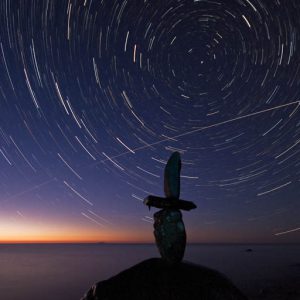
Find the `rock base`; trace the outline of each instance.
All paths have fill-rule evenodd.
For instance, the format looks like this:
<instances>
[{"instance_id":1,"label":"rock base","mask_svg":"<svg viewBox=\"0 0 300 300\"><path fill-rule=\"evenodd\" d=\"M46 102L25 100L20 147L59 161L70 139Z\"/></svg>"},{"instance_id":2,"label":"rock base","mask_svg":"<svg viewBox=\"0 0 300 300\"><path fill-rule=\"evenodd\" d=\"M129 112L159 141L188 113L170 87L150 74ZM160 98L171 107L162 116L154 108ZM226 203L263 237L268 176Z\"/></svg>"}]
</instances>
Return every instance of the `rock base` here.
<instances>
[{"instance_id":1,"label":"rock base","mask_svg":"<svg viewBox=\"0 0 300 300\"><path fill-rule=\"evenodd\" d=\"M141 300L238 300L246 300L247 298L224 276L218 272L204 267L184 262L175 265L171 265L159 258L153 258L144 261L130 268L107 280L102 281L94 285L81 300L118 300L122 299Z\"/></svg>"}]
</instances>

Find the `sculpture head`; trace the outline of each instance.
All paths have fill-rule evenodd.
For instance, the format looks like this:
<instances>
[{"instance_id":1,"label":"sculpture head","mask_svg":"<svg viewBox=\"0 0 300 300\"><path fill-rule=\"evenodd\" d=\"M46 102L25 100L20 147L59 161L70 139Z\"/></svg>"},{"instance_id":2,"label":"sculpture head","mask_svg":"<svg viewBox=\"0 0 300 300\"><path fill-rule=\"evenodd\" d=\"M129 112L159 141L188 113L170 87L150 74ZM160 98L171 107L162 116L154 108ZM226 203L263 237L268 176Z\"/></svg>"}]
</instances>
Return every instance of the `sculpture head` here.
<instances>
[{"instance_id":1,"label":"sculpture head","mask_svg":"<svg viewBox=\"0 0 300 300\"><path fill-rule=\"evenodd\" d=\"M174 152L170 157L165 168L164 175L164 192L166 197L169 198L174 198L179 199L180 193L180 180L181 162L180 153L178 152Z\"/></svg>"}]
</instances>

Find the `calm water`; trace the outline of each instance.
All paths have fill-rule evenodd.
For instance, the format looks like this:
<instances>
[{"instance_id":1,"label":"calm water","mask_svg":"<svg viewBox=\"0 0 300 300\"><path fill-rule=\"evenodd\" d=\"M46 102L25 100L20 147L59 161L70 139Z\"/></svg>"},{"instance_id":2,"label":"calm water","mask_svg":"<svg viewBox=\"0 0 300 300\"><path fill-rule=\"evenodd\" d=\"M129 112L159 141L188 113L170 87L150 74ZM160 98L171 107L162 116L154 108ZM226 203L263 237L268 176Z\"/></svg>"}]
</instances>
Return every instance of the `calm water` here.
<instances>
[{"instance_id":1,"label":"calm water","mask_svg":"<svg viewBox=\"0 0 300 300\"><path fill-rule=\"evenodd\" d=\"M86 245L0 245L0 299L11 300L41 299L46 300L64 300L79 299L93 283L107 278L145 259L159 256L155 245L127 245L90 244ZM278 245L274 246L250 245L187 245L185 260L210 267L216 269L225 274L239 287L244 291L261 288L264 282L280 279L286 276L290 276L292 272L299 272L300 260L300 246ZM248 248L252 248L254 252L244 252Z\"/></svg>"}]
</instances>

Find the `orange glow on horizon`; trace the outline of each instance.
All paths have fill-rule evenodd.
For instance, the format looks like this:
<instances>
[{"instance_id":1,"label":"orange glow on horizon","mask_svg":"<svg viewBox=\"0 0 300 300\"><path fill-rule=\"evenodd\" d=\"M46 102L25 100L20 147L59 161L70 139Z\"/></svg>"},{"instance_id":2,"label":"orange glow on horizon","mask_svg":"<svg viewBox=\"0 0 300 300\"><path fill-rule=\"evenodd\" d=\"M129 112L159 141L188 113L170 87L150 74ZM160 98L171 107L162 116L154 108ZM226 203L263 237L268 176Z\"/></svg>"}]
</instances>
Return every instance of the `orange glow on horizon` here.
<instances>
[{"instance_id":1,"label":"orange glow on horizon","mask_svg":"<svg viewBox=\"0 0 300 300\"><path fill-rule=\"evenodd\" d=\"M24 243L103 243L149 243L154 242L153 238L142 237L134 233L131 234L123 232L122 233L114 232L109 231L101 234L85 231L77 232L63 231L60 233L55 232L51 233L44 231L39 234L34 234L28 233L20 235L15 235L15 234L3 236L1 233L0 238L0 244L11 243L15 244Z\"/></svg>"},{"instance_id":2,"label":"orange glow on horizon","mask_svg":"<svg viewBox=\"0 0 300 300\"><path fill-rule=\"evenodd\" d=\"M19 244L42 243L48 244L59 243L154 243L153 228L152 224L145 224L141 223L138 227L130 224L109 224L103 227L86 221L85 219L73 221L72 219L53 219L49 220L36 218L33 220L28 218L16 219L5 217L0 218L0 244ZM253 243L265 243L283 241L273 236L266 237L258 234L254 231L250 231L244 235L237 231L229 231L225 228L200 228L187 226L187 242L190 243Z\"/></svg>"},{"instance_id":3,"label":"orange glow on horizon","mask_svg":"<svg viewBox=\"0 0 300 300\"><path fill-rule=\"evenodd\" d=\"M29 244L40 243L44 244L67 243L119 243L154 243L154 239L148 239L150 240L142 239L136 239L129 237L128 239L122 238L118 238L118 236L104 239L98 238L100 237L96 238L86 239L81 237L75 238L74 238L66 236L62 237L58 237L48 238L50 239L43 238L29 237L25 239L20 239L12 237L12 238L1 239L0 244Z\"/></svg>"},{"instance_id":4,"label":"orange glow on horizon","mask_svg":"<svg viewBox=\"0 0 300 300\"><path fill-rule=\"evenodd\" d=\"M31 222L23 220L13 222L6 220L0 220L0 244L40 243L102 243L151 243L155 241L152 237L152 232L146 234L138 228L133 229L131 228L120 228L113 226L102 227L83 223L73 224L57 221L52 223L44 222Z\"/></svg>"}]
</instances>

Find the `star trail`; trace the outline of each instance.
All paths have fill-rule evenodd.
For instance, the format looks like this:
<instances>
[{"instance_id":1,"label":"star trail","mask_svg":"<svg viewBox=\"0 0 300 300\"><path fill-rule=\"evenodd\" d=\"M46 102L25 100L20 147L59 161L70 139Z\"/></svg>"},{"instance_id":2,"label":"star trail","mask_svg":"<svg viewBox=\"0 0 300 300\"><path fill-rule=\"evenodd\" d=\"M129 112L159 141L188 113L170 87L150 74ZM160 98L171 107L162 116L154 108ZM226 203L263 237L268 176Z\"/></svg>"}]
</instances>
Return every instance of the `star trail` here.
<instances>
[{"instance_id":1,"label":"star trail","mask_svg":"<svg viewBox=\"0 0 300 300\"><path fill-rule=\"evenodd\" d=\"M0 4L1 21L0 36L0 241L152 241L152 211L148 212L142 201L148 194L163 195L163 171L167 160L173 151L180 151L182 158L181 198L195 202L198 208L184 217L190 242L300 242L300 54L300 3L296 0L224 0L220 1L142 0L33 0L23 1L3 0Z\"/></svg>"}]
</instances>

